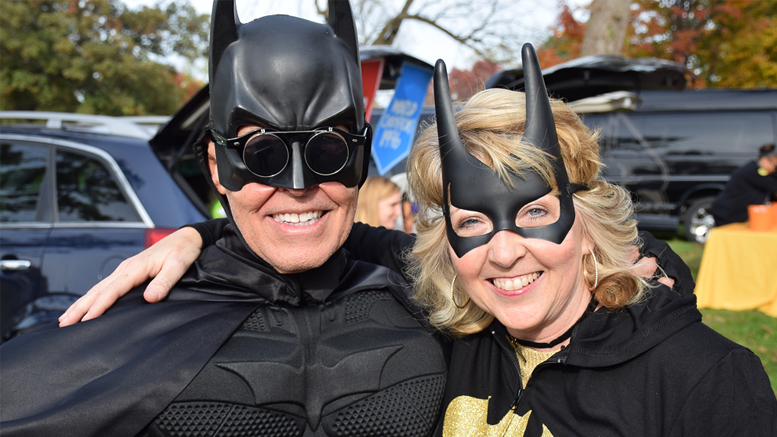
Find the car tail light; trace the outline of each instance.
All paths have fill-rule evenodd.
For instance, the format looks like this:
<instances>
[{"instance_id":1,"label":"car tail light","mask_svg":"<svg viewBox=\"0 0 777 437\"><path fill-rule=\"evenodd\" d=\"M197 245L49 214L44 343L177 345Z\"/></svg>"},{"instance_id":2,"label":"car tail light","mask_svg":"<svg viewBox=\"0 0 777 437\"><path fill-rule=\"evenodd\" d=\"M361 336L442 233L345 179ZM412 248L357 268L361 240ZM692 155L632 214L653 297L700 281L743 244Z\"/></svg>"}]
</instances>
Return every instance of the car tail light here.
<instances>
[{"instance_id":1,"label":"car tail light","mask_svg":"<svg viewBox=\"0 0 777 437\"><path fill-rule=\"evenodd\" d=\"M178 229L172 228L152 228L146 229L145 238L145 247L148 248L162 239L176 231Z\"/></svg>"}]
</instances>

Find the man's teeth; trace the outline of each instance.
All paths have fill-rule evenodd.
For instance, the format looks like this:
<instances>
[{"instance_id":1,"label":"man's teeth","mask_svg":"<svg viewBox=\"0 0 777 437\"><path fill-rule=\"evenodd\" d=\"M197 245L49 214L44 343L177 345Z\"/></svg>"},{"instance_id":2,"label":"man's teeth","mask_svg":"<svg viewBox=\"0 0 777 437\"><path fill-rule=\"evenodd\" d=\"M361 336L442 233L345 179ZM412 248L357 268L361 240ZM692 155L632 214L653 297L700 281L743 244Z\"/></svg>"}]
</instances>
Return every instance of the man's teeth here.
<instances>
[{"instance_id":1,"label":"man's teeth","mask_svg":"<svg viewBox=\"0 0 777 437\"><path fill-rule=\"evenodd\" d=\"M274 214L273 217L275 220L281 223L294 225L299 226L303 226L310 225L314 223L320 219L323 214L322 210L298 214L294 213Z\"/></svg>"},{"instance_id":2,"label":"man's teeth","mask_svg":"<svg viewBox=\"0 0 777 437\"><path fill-rule=\"evenodd\" d=\"M503 290L510 291L519 289L525 287L530 284L534 282L542 273L536 272L531 274L511 279L503 280L494 279L493 282L496 287Z\"/></svg>"}]
</instances>

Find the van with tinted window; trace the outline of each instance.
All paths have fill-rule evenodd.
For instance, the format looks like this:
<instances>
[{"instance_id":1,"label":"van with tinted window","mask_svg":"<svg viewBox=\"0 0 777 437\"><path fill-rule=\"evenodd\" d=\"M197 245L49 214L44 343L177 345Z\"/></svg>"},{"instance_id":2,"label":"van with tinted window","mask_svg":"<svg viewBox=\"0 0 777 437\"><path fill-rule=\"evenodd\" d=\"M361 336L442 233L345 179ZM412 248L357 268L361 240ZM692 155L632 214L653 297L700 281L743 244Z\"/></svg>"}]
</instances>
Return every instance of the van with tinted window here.
<instances>
[{"instance_id":1,"label":"van with tinted window","mask_svg":"<svg viewBox=\"0 0 777 437\"><path fill-rule=\"evenodd\" d=\"M758 149L763 145L775 143L777 128L777 90L742 91L738 90L689 90L685 91L643 91L633 97L633 106L609 112L587 112L582 100L573 105L589 127L600 129L601 139L601 158L606 166L603 173L606 180L628 187L637 203L638 218L642 229L662 231L676 231L682 224L682 231L689 241L705 242L709 231L714 225L714 220L708 211L717 195L723 190L731 174L738 168L757 157Z\"/></svg>"}]
</instances>

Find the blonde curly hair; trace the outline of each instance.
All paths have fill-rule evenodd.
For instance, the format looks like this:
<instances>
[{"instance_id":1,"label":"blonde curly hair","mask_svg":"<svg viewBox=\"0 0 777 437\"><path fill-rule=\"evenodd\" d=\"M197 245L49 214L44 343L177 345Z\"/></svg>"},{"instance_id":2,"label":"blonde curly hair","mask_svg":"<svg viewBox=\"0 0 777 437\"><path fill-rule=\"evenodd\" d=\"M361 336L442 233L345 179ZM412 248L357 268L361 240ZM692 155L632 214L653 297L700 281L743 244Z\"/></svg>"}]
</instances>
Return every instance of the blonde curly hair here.
<instances>
[{"instance_id":1,"label":"blonde curly hair","mask_svg":"<svg viewBox=\"0 0 777 437\"><path fill-rule=\"evenodd\" d=\"M582 226L582 232L595 244L599 281L593 290L594 263L590 256L583 257L586 282L598 302L610 309L616 309L640 300L648 287L647 282L634 273L630 257L632 245L639 244L632 202L626 190L600 179L598 132L591 132L571 109L561 101L550 99L564 164L571 183L587 184L589 189L574 193L574 207ZM452 298L451 279L456 274L449 253L445 222L442 211L443 193L441 165L436 124L431 124L424 130L412 150L408 162L408 182L419 206L417 225L418 236L413 250L408 256L408 276L414 278L415 298L429 311L431 323L441 330L455 336L479 332L491 323L494 317L468 300L463 310L457 307ZM520 143L525 127L525 93L492 89L480 92L465 102L455 116L461 139L468 151L496 171L509 184L508 171L535 171L550 185L556 187L551 165L553 158L535 148ZM455 292L459 297L465 293L457 284Z\"/></svg>"}]
</instances>

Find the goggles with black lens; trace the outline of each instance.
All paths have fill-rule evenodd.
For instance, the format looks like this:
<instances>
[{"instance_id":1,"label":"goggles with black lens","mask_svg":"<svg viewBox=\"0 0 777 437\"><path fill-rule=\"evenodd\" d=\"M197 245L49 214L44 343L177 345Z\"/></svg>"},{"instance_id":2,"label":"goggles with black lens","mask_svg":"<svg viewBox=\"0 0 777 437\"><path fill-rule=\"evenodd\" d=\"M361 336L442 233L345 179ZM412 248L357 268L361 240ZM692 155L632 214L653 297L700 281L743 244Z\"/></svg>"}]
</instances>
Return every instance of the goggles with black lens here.
<instances>
[{"instance_id":1,"label":"goggles with black lens","mask_svg":"<svg viewBox=\"0 0 777 437\"><path fill-rule=\"evenodd\" d=\"M312 172L321 176L330 176L338 173L345 167L349 160L351 147L364 145L367 140L367 129L360 135L350 133L334 127L324 127L307 131L268 131L264 128L260 128L235 138L225 139L215 132L211 131L214 142L220 146L237 150L240 154L247 169L256 176L267 178L279 175L289 164L292 152L290 144L296 142L293 137L306 139L299 144L304 144L303 153L305 163ZM292 138L284 142L284 138Z\"/></svg>"}]
</instances>

